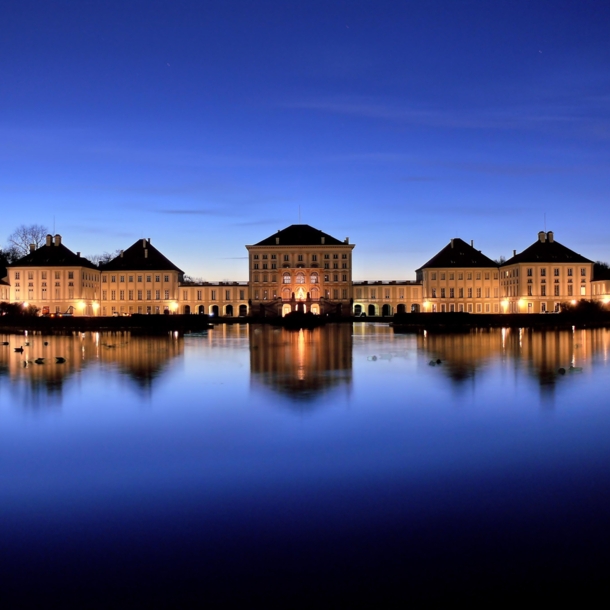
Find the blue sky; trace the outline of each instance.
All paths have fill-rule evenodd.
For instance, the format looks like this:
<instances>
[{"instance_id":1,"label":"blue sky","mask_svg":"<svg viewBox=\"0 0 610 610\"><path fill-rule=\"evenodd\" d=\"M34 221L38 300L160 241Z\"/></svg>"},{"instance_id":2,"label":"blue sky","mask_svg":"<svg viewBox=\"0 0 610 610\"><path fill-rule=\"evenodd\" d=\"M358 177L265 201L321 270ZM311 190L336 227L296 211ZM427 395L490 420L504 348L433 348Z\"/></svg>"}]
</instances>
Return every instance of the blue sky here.
<instances>
[{"instance_id":1,"label":"blue sky","mask_svg":"<svg viewBox=\"0 0 610 610\"><path fill-rule=\"evenodd\" d=\"M189 274L211 280L247 280L245 244L254 243L300 220L354 244L354 279L414 279L414 271L455 236L471 241L492 259L527 247L546 226L560 242L590 258L610 260L610 3L603 1L446 1L302 2L110 1L25 1L2 3L0 10L0 196L2 203L2 242L18 224L42 223L62 234L67 247L88 255L125 247L144 236Z\"/></svg>"}]
</instances>

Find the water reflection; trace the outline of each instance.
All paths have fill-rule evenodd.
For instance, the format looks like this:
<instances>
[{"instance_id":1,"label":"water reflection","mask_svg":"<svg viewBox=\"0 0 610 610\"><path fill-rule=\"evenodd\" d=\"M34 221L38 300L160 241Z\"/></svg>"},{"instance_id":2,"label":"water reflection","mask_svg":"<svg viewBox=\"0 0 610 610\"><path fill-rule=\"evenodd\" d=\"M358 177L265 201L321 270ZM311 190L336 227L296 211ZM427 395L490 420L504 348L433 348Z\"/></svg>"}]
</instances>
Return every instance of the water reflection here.
<instances>
[{"instance_id":1,"label":"water reflection","mask_svg":"<svg viewBox=\"0 0 610 610\"><path fill-rule=\"evenodd\" d=\"M3 335L0 342L10 344L1 346L0 357L0 376L8 379L11 383L5 385L12 401L23 406L35 408L60 405L65 386L71 379L76 378L87 369L95 366L113 369L126 375L137 389L150 391L153 381L159 377L167 367L169 360L183 352L183 343L170 336L158 337L135 337L127 333L73 333L68 335L55 336L31 335ZM24 348L19 353L14 349Z\"/></svg>"},{"instance_id":2,"label":"water reflection","mask_svg":"<svg viewBox=\"0 0 610 610\"><path fill-rule=\"evenodd\" d=\"M476 376L481 374L495 361L500 361L516 370L522 370L539 384L542 397L552 395L558 383L568 375L580 373L599 355L606 361L610 342L610 333L607 329L577 330L568 331L562 330L501 329L475 330L469 333L437 335L428 333L417 336L417 345L433 363L441 359L441 369L456 386L474 382Z\"/></svg>"},{"instance_id":3,"label":"water reflection","mask_svg":"<svg viewBox=\"0 0 610 610\"><path fill-rule=\"evenodd\" d=\"M296 331L276 328L262 325L255 327L250 339L251 384L255 388L264 386L301 403L312 403L313 399L331 390L342 387L348 392L352 382L352 327L348 325L332 325L316 329Z\"/></svg>"},{"instance_id":4,"label":"water reflection","mask_svg":"<svg viewBox=\"0 0 610 610\"><path fill-rule=\"evenodd\" d=\"M60 405L67 382L95 368L103 372L116 372L128 380L133 390L150 397L161 376L170 375L170 363L176 358L185 355L185 345L193 369L204 366L206 357L218 360L219 349L235 354L223 366L231 368L250 366L249 391L271 391L270 400L282 397L290 400L279 402L310 407L329 392L342 391L349 395L353 386L353 352L380 366L398 356L405 367L414 359L418 364L436 366L429 372L449 380L456 391L471 389L495 370L513 373L516 385L522 377L533 379L538 384L542 398L552 397L558 387L573 375L588 375L595 360L608 361L610 331L603 329L560 331L534 331L523 329L476 330L465 334L420 334L407 338L396 334L386 325L361 324L347 325L340 324L310 330L292 331L265 325L219 325L205 335L186 339L172 334L159 337L139 337L124 333L76 333L62 336L22 335L0 336L0 354L0 378L11 382L2 384L2 392L17 404L33 407ZM14 351L22 345L23 353Z\"/></svg>"}]
</instances>

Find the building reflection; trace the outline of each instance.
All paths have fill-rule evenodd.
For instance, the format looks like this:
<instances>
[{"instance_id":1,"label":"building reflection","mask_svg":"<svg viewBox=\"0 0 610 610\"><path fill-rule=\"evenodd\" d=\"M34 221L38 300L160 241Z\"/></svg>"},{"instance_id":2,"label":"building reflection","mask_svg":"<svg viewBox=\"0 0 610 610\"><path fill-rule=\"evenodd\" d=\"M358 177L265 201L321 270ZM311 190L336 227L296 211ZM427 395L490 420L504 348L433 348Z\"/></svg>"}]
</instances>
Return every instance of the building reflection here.
<instances>
[{"instance_id":1,"label":"building reflection","mask_svg":"<svg viewBox=\"0 0 610 610\"><path fill-rule=\"evenodd\" d=\"M434 334L426 333L417 336L418 348L426 353L426 357L432 361L441 360L443 370L454 383L458 385L473 379L493 360L501 360L512 366L521 368L539 384L543 394L553 392L559 379L572 372L578 372L582 367L586 368L597 354L602 354L606 359L610 345L610 333L607 329L574 330L488 329L490 330L474 330L469 333L459 334Z\"/></svg>"},{"instance_id":2,"label":"building reflection","mask_svg":"<svg viewBox=\"0 0 610 610\"><path fill-rule=\"evenodd\" d=\"M83 372L89 367L100 364L115 369L124 374L133 384L136 389L150 391L152 384L166 370L169 360L183 353L183 341L171 335L156 337L135 337L127 333L116 334L104 333L74 333L66 335L53 336L33 335L4 335L1 342L8 342L9 346L3 345L0 354L0 376L9 378L11 384L5 384L13 403L33 408L60 406L64 386L71 378ZM15 352L15 348L22 348L23 352Z\"/></svg>"},{"instance_id":3,"label":"building reflection","mask_svg":"<svg viewBox=\"0 0 610 610\"><path fill-rule=\"evenodd\" d=\"M334 324L314 329L289 330L263 325L255 327L250 336L251 383L254 388L267 387L302 404L313 404L314 400L332 390L343 388L349 393L352 381L352 327L348 324Z\"/></svg>"}]
</instances>

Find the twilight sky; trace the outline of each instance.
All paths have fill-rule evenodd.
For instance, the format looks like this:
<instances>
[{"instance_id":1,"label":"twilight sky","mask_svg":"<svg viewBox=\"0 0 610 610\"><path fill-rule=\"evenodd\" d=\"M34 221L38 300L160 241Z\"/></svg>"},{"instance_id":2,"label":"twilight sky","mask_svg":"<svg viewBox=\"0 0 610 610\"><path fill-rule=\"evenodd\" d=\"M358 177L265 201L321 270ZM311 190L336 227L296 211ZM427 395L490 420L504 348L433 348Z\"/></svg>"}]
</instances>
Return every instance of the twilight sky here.
<instances>
[{"instance_id":1,"label":"twilight sky","mask_svg":"<svg viewBox=\"0 0 610 610\"><path fill-rule=\"evenodd\" d=\"M470 240L491 259L527 248L546 225L558 241L592 259L610 260L610 4L605 0L501 0L250 1L21 0L0 5L0 200L2 204L2 244L18 224L42 223L62 234L66 246L85 255L125 248L145 236L188 274L210 280L247 280L245 244L254 243L300 220L354 244L354 279L414 279L414 271L454 237Z\"/></svg>"}]
</instances>

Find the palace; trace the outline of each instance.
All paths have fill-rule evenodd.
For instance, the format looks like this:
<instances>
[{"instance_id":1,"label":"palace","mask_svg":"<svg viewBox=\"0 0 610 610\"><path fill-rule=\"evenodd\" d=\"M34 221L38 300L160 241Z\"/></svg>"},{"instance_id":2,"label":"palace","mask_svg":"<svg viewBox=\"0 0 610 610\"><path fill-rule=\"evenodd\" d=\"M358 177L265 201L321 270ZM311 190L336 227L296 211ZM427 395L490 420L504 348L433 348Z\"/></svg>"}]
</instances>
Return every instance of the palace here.
<instances>
[{"instance_id":1,"label":"palace","mask_svg":"<svg viewBox=\"0 0 610 610\"><path fill-rule=\"evenodd\" d=\"M535 313L559 311L562 303L584 298L610 303L610 275L593 276L593 262L556 241L553 232L540 232L534 243L505 262L497 263L460 238L455 238L416 271L416 281L352 281L354 245L347 238L340 240L304 223L287 227L247 248L249 282L194 282L185 280L184 272L153 246L150 239L140 239L107 263L96 265L63 245L61 235L47 235L45 244L38 248L32 245L28 254L8 266L6 278L0 279L0 300L36 306L42 314L67 313L74 315L97 316L140 314L207 314L219 317L249 316L272 317L298 311L345 316L388 316L404 312Z\"/></svg>"}]
</instances>

